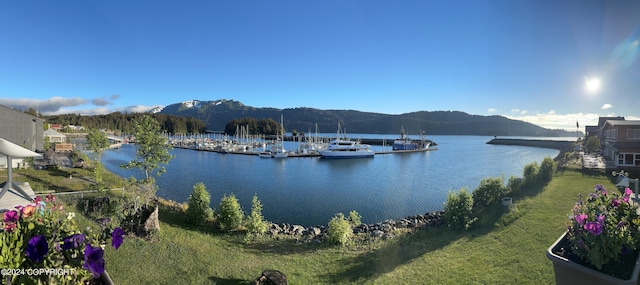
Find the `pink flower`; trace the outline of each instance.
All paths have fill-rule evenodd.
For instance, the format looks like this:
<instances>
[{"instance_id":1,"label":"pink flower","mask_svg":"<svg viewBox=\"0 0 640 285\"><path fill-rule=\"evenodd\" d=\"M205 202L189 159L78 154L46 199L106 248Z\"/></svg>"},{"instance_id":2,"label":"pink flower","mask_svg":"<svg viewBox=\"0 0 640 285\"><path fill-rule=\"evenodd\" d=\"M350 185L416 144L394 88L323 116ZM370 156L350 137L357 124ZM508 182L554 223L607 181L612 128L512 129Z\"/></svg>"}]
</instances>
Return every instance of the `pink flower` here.
<instances>
[{"instance_id":1,"label":"pink flower","mask_svg":"<svg viewBox=\"0 0 640 285\"><path fill-rule=\"evenodd\" d=\"M619 206L620 204L621 203L619 199L613 199L611 203L611 204L614 208Z\"/></svg>"},{"instance_id":2,"label":"pink flower","mask_svg":"<svg viewBox=\"0 0 640 285\"><path fill-rule=\"evenodd\" d=\"M575 216L575 217L576 223L577 221L580 225L584 225L585 222L588 217L586 214L582 213L583 214L579 214Z\"/></svg>"},{"instance_id":3,"label":"pink flower","mask_svg":"<svg viewBox=\"0 0 640 285\"><path fill-rule=\"evenodd\" d=\"M589 222L584 225L584 229L590 232L592 235L597 236L601 234L603 229L601 224L597 222Z\"/></svg>"}]
</instances>

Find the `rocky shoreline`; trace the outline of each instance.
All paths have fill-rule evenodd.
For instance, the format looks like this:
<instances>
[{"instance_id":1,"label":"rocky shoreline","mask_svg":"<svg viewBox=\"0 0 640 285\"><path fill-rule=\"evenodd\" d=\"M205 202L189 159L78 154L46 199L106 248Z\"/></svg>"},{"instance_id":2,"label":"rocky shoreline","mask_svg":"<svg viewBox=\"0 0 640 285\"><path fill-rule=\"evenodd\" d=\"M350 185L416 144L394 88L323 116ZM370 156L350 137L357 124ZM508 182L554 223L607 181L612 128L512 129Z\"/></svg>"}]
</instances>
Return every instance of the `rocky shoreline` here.
<instances>
[{"instance_id":1,"label":"rocky shoreline","mask_svg":"<svg viewBox=\"0 0 640 285\"><path fill-rule=\"evenodd\" d=\"M444 211L438 211L436 212L429 212L422 215L414 215L406 217L397 221L390 219L380 223L366 224L361 224L353 228L353 233L367 235L373 238L387 239L391 239L395 238L394 230L401 229L418 230L436 227L444 225ZM324 225L320 226L305 227L300 225L293 225L284 223L278 224L272 223L267 233L272 236L279 236L283 235L292 237L296 237L300 241L305 242L320 243L324 241L327 236L327 226Z\"/></svg>"}]
</instances>

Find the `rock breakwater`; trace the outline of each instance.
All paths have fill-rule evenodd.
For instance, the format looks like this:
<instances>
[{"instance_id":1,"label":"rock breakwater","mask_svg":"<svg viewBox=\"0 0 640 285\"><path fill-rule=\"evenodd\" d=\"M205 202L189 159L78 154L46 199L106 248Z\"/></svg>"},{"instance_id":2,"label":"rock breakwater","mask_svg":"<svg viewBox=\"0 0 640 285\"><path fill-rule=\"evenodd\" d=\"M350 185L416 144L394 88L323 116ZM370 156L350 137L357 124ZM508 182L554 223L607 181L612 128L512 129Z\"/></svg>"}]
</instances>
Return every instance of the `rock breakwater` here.
<instances>
[{"instance_id":1,"label":"rock breakwater","mask_svg":"<svg viewBox=\"0 0 640 285\"><path fill-rule=\"evenodd\" d=\"M387 239L391 239L395 238L395 230L400 229L418 230L427 228L438 227L444 225L444 211L438 211L436 212L430 212L423 215L414 215L406 217L397 221L390 219L383 222L370 224L360 224L353 229L353 233L359 235L367 235L373 238ZM307 227L299 225L293 225L284 223L278 224L272 223L269 228L268 234L274 236L279 236L283 235L288 236L295 237L304 242L309 242L320 243L325 240L328 234L326 225Z\"/></svg>"}]
</instances>

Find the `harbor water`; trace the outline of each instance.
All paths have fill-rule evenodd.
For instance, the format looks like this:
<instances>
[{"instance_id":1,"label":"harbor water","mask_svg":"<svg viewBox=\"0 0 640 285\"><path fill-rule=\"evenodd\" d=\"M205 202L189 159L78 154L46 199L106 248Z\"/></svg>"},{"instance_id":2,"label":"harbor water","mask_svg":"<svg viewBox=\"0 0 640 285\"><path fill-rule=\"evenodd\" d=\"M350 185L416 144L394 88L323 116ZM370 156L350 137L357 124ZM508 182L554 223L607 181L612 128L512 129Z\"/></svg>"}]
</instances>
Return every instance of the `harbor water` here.
<instances>
[{"instance_id":1,"label":"harbor water","mask_svg":"<svg viewBox=\"0 0 640 285\"><path fill-rule=\"evenodd\" d=\"M305 226L326 224L338 212L346 214L355 209L362 217L363 222L372 223L440 210L445 202L448 191L465 188L471 191L479 186L481 179L502 176L507 180L511 175L521 177L525 165L534 162L540 163L545 157L556 158L558 150L532 147L493 145L485 144L493 137L471 136L428 136L439 145L438 150L415 153L377 155L373 158L331 160L314 157L267 159L252 155L223 154L219 153L175 148L171 153L176 156L166 167L167 172L155 178L159 188L157 196L181 202L187 202L195 184L202 182L211 194L211 207L216 211L222 195L233 193L238 199L246 214L250 213L252 196L256 193L263 205L263 214L266 219L275 223L299 224ZM102 161L108 170L123 177L143 177L142 170L123 170L120 165L133 159L135 155L135 145L125 145L120 148L103 152ZM295 147L294 143L287 142L284 147L289 150ZM374 150L383 150L383 146L375 146ZM392 142L394 135L385 136ZM361 135L367 138L381 135Z\"/></svg>"}]
</instances>

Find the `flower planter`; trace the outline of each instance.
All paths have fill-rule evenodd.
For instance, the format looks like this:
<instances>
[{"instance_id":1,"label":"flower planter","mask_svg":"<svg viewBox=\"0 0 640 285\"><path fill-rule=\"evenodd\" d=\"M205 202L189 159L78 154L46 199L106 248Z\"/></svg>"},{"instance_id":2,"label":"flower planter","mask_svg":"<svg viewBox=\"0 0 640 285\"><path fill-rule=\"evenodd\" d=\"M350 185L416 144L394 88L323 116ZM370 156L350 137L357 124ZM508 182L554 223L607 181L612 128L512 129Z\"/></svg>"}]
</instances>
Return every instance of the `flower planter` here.
<instances>
[{"instance_id":1,"label":"flower planter","mask_svg":"<svg viewBox=\"0 0 640 285\"><path fill-rule=\"evenodd\" d=\"M510 197L503 197L501 200L503 206L507 206L507 207L512 205L513 203L513 199Z\"/></svg>"},{"instance_id":2,"label":"flower planter","mask_svg":"<svg viewBox=\"0 0 640 285\"><path fill-rule=\"evenodd\" d=\"M556 284L560 285L565 284L625 284L634 285L638 283L638 276L640 272L640 255L636 256L635 261L635 265L632 270L631 275L629 279L622 279L611 276L583 265L579 264L564 257L556 254L566 240L566 232L559 238L547 249L546 254L547 258L552 261L555 275Z\"/></svg>"}]
</instances>

